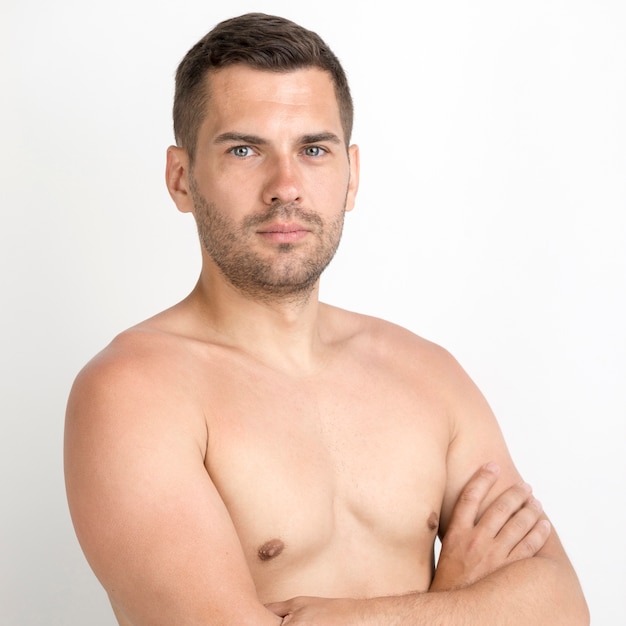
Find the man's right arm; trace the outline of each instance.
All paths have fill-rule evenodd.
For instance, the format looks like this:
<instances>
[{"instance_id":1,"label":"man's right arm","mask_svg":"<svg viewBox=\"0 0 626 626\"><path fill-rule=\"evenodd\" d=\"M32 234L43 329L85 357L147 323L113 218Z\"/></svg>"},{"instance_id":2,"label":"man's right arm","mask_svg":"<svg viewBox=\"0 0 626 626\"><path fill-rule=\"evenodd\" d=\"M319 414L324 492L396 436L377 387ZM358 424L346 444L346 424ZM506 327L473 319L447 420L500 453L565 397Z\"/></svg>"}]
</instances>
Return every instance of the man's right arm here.
<instances>
[{"instance_id":1,"label":"man's right arm","mask_svg":"<svg viewBox=\"0 0 626 626\"><path fill-rule=\"evenodd\" d=\"M190 382L176 372L176 365L149 350L139 350L132 354L118 340L79 374L70 395L66 419L65 462L67 495L76 532L90 565L108 593L120 621L135 626L170 626L174 624L202 624L276 625L282 621L260 604L237 533L227 510L204 465L207 442L207 428L201 407L194 405L195 394L186 392Z\"/></svg>"}]
</instances>

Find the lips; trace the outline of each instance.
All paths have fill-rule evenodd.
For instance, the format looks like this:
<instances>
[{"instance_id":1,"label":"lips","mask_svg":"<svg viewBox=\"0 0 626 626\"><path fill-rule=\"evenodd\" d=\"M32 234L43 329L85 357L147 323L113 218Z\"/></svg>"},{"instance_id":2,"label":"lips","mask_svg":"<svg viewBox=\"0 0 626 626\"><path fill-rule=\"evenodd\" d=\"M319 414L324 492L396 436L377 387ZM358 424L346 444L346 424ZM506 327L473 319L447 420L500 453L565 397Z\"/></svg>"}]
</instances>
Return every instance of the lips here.
<instances>
[{"instance_id":1,"label":"lips","mask_svg":"<svg viewBox=\"0 0 626 626\"><path fill-rule=\"evenodd\" d=\"M289 233L303 231L308 232L309 229L302 225L297 223L275 223L259 228L258 232L262 234L269 233Z\"/></svg>"},{"instance_id":2,"label":"lips","mask_svg":"<svg viewBox=\"0 0 626 626\"><path fill-rule=\"evenodd\" d=\"M310 231L310 229L300 224L291 222L292 223L274 223L263 226L257 230L257 233L267 240L277 243L291 243L299 241L307 236Z\"/></svg>"}]
</instances>

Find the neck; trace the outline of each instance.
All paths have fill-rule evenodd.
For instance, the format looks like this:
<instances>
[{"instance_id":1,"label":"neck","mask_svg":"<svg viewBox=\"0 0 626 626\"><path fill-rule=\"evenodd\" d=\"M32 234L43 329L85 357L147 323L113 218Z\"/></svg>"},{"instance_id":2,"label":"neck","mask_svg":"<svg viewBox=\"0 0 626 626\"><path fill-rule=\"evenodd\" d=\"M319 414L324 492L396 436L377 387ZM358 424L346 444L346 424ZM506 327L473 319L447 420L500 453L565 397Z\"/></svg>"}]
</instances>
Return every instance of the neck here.
<instances>
[{"instance_id":1,"label":"neck","mask_svg":"<svg viewBox=\"0 0 626 626\"><path fill-rule=\"evenodd\" d=\"M195 311L197 320L201 318L204 329L208 329L211 336L219 342L241 350L277 369L304 372L315 370L323 357L323 317L320 313L323 308L318 299L319 280L306 292L273 296L252 296L235 289L219 272L211 271L207 272L205 267L196 286L186 301Z\"/></svg>"}]
</instances>

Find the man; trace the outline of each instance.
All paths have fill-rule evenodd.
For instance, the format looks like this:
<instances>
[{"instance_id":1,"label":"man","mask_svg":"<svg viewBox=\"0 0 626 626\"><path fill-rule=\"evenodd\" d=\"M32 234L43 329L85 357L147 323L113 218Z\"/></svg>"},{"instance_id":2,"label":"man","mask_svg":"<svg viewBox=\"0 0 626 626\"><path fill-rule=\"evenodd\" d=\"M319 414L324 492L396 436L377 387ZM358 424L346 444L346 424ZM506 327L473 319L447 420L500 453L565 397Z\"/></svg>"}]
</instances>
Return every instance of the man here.
<instances>
[{"instance_id":1,"label":"man","mask_svg":"<svg viewBox=\"0 0 626 626\"><path fill-rule=\"evenodd\" d=\"M66 427L66 472L69 503L77 534L88 560L107 591L120 625L407 624L589 624L587 609L575 573L539 505L515 469L488 404L454 359L446 351L392 324L331 307L318 301L319 277L338 247L345 212L353 208L358 185L359 149L351 144L352 104L346 79L338 60L317 35L281 18L251 13L222 23L191 49L177 71L174 122L177 145L167 149L166 182L177 209L195 216L202 248L202 271L196 287L184 301L120 335L79 374L69 398ZM433 546L437 532L444 539L437 569L433 570Z\"/></svg>"}]
</instances>

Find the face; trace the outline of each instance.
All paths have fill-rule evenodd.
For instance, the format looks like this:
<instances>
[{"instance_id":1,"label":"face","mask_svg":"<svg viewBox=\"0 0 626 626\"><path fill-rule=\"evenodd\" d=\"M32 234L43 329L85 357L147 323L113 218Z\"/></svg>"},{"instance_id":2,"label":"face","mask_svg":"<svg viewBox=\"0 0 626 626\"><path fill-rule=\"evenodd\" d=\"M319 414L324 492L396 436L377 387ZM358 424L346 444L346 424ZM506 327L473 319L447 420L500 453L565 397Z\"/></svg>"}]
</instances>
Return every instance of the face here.
<instances>
[{"instance_id":1,"label":"face","mask_svg":"<svg viewBox=\"0 0 626 626\"><path fill-rule=\"evenodd\" d=\"M341 235L345 211L353 207L358 178L358 152L355 146L346 148L340 116L332 82L328 74L318 69L306 69L285 73L264 72L241 66L232 66L211 74L206 118L200 128L193 168L187 167L187 197L179 208L192 211L196 219L207 271L217 267L221 276L245 294L260 299L300 298L309 294L336 251Z\"/></svg>"}]
</instances>

